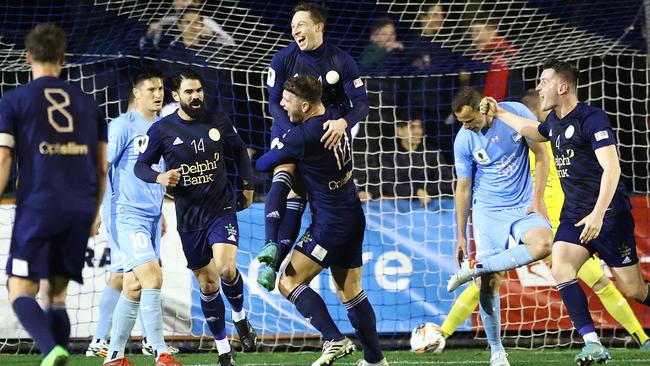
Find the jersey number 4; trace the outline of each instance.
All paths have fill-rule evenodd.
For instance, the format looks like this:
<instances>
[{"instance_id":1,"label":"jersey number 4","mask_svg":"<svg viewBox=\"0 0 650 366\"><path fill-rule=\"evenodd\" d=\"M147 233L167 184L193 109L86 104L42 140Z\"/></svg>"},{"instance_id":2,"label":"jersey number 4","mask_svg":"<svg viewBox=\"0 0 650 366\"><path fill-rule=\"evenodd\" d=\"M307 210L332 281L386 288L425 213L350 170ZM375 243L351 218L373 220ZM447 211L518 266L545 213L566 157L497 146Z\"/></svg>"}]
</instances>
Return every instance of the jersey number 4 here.
<instances>
[{"instance_id":1,"label":"jersey number 4","mask_svg":"<svg viewBox=\"0 0 650 366\"><path fill-rule=\"evenodd\" d=\"M49 124L59 133L68 133L73 132L74 128L73 123L73 117L65 108L70 105L70 98L67 92L59 88L44 88L44 96L51 105L47 108L48 120ZM56 116L58 118L55 118L55 112L59 112ZM55 94L59 96L59 98L55 98ZM62 101L58 100L62 99Z\"/></svg>"}]
</instances>

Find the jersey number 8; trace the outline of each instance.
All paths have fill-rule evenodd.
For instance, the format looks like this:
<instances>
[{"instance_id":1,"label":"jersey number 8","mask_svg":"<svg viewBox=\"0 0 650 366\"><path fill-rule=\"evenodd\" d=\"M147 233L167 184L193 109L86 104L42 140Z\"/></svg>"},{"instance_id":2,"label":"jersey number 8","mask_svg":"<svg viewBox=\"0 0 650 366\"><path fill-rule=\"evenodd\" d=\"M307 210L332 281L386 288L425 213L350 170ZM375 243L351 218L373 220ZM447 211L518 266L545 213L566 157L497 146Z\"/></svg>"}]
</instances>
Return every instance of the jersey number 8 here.
<instances>
[{"instance_id":1,"label":"jersey number 8","mask_svg":"<svg viewBox=\"0 0 650 366\"><path fill-rule=\"evenodd\" d=\"M51 105L47 109L48 117L48 121L55 130L60 133L66 133L73 132L74 129L73 124L73 117L65 108L70 105L70 99L68 93L62 89L58 88L44 88L44 96ZM54 114L55 111L59 113L65 119L64 124L56 120ZM64 99L61 103L54 98L54 95L59 95Z\"/></svg>"}]
</instances>

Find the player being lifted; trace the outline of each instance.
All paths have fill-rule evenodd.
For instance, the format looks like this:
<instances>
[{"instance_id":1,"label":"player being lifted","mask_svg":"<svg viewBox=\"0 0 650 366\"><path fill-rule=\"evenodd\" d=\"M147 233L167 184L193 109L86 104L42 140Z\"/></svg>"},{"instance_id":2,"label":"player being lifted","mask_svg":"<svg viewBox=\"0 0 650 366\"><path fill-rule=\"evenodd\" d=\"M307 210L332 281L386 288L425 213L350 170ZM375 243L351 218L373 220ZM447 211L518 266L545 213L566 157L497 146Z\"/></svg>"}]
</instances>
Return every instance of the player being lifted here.
<instances>
[{"instance_id":1,"label":"player being lifted","mask_svg":"<svg viewBox=\"0 0 650 366\"><path fill-rule=\"evenodd\" d=\"M323 37L327 14L323 6L311 3L302 3L294 7L291 30L295 42L275 54L269 67L267 82L267 87L269 94L269 111L273 119L271 134L272 141L271 147L275 146L278 139L293 126L281 104L284 81L296 75L308 74L317 78L323 85L323 103L326 107L337 106L345 111L344 115L325 122L322 128L327 129L320 143L331 150L336 147L346 130L367 117L369 109L366 91L355 62L348 54L337 47L323 42ZM266 244L257 257L263 264L257 281L270 291L275 287L276 272L291 248L299 233L301 217L305 207L304 188L295 164L291 163L281 165L275 168L271 187L265 199L265 227Z\"/></svg>"},{"instance_id":2,"label":"player being lifted","mask_svg":"<svg viewBox=\"0 0 650 366\"><path fill-rule=\"evenodd\" d=\"M249 184L251 172L250 162L245 146L228 117L222 112L206 111L204 105L203 83L199 74L187 68L171 78L172 97L181 105L177 111L154 124L147 132L148 144L142 149L135 167L135 175L146 182L157 183L170 188L176 204L177 227L188 264L199 282L201 293L201 306L208 325L216 340L220 366L235 365L230 345L226 336L224 303L220 295L220 288L217 277L221 279L221 287L232 309L232 318L245 351L255 350L256 334L246 317L243 308L243 280L236 266L238 231L236 211L237 202L232 186L228 180L224 158L224 151L232 152L245 187L243 209L252 203L253 191ZM151 168L162 156L168 171L161 173Z\"/></svg>"},{"instance_id":3,"label":"player being lifted","mask_svg":"<svg viewBox=\"0 0 650 366\"><path fill-rule=\"evenodd\" d=\"M595 361L604 362L610 358L608 350L600 344L588 307L587 299L577 280L577 273L590 256L597 253L610 267L624 296L632 298L646 305L650 305L649 285L643 280L639 267L634 234L634 222L631 212L631 205L620 177L620 167L615 137L606 114L600 109L578 101L577 94L578 70L574 65L553 59L543 62L539 83L536 88L541 98L541 111L550 111L543 124L532 118L523 118L509 113L488 97L481 102L481 111L491 117L500 119L528 138L538 141L551 141L555 163L563 190L566 196L553 246L552 273L575 328L584 339L585 345L575 359L578 365L588 365Z\"/></svg>"},{"instance_id":4,"label":"player being lifted","mask_svg":"<svg viewBox=\"0 0 650 366\"><path fill-rule=\"evenodd\" d=\"M497 118L487 117L479 112L479 106L482 96L478 89L464 88L457 95L452 103L452 110L463 127L458 133L454 142L455 165L457 176L455 200L456 217L458 224L458 242L455 256L461 260L467 252L467 224L471 206L474 235L476 242L476 265L472 269L465 260L459 271L450 278L447 287L450 292L463 283L480 276L480 313L491 350L490 366L508 366L509 362L501 341L500 300L499 293L500 279L499 272L518 267L546 257L550 254L552 239L551 224L545 219L546 213L543 196L548 173L549 158L544 145L528 141ZM518 115L535 118L524 105L514 102L502 102L499 106ZM529 148L535 153L537 174L534 189L530 173L528 154ZM509 236L514 238L516 245L509 246Z\"/></svg>"},{"instance_id":5,"label":"player being lifted","mask_svg":"<svg viewBox=\"0 0 650 366\"><path fill-rule=\"evenodd\" d=\"M641 325L629 304L615 286L603 272L598 259L594 258L589 258L577 273L577 277L594 291L609 314L625 328L641 346L641 350L650 351L650 339ZM479 288L473 281L458 297L441 327L444 338L450 337L462 323L466 321L479 304ZM558 174L554 165L551 164L544 194L544 199L554 233L559 225L560 214L564 200L564 194L561 189ZM521 100L533 113L539 121L543 121L548 113L540 110L539 93L531 88ZM531 172L534 177L534 155L531 151L529 155L531 163ZM546 143L547 149L551 157L552 152L550 143Z\"/></svg>"},{"instance_id":6,"label":"player being lifted","mask_svg":"<svg viewBox=\"0 0 650 366\"><path fill-rule=\"evenodd\" d=\"M109 182L112 195L108 203L109 235L114 236L113 240L122 258L123 276L123 291L115 307L109 348L104 365L109 366L127 365L131 363L124 358L124 350L138 314L141 304L143 309L141 313L142 325L152 346L157 365L182 365L169 354L163 335L163 322L161 304L162 271L160 265L160 241L164 227L161 211L165 187L154 183L146 183L136 177L133 170L139 155L147 147L148 141L147 131L155 120L161 108L164 95L162 72L153 68L144 68L134 77L132 92L135 98L135 109L122 115L111 122L108 127L109 135L107 154L107 160L109 167ZM162 166L157 166L158 170L163 171Z\"/></svg>"},{"instance_id":7,"label":"player being lifted","mask_svg":"<svg viewBox=\"0 0 650 366\"><path fill-rule=\"evenodd\" d=\"M60 28L51 24L39 24L26 36L27 63L31 66L33 81L5 94L0 101L0 192L4 190L11 173L13 155L19 164L18 175L19 184L16 189L16 212L7 266L9 300L19 320L44 356L41 366L64 365L69 355L67 348L70 332L70 324L65 305L67 285L70 279L82 283L82 272L89 234L100 204L105 182L106 122L95 101L76 87L71 86L58 78L61 72L66 46L66 36ZM48 307L44 312L35 299L41 279L49 279Z\"/></svg>"},{"instance_id":8,"label":"player being lifted","mask_svg":"<svg viewBox=\"0 0 650 366\"><path fill-rule=\"evenodd\" d=\"M351 140L348 130L334 150L326 149L320 142L324 133L324 124L341 114L336 108L326 109L322 103L322 85L314 76L304 74L285 80L281 105L294 125L271 150L258 159L255 167L260 171L272 171L276 166L290 162L297 163L305 182L313 214L311 226L301 239L279 281L279 290L322 335L324 342L322 356L311 365L329 365L339 358L351 353L354 349L353 343L342 335L332 319L322 298L308 286L312 279L322 271L324 267L329 267L340 299L346 307L350 321L356 331L364 351L364 358L359 365L388 365L381 351L376 329L375 313L361 286L362 262L362 244L365 226L365 218L355 185L352 179Z\"/></svg>"}]
</instances>

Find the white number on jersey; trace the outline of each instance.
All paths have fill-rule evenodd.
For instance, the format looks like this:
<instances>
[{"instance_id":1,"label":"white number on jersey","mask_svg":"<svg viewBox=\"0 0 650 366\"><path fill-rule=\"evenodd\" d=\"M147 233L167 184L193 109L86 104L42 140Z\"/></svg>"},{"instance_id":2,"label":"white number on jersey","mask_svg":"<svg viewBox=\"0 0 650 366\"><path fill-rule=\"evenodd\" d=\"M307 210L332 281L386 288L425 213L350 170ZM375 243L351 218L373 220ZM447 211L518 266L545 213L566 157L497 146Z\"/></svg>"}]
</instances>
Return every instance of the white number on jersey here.
<instances>
[{"instance_id":1,"label":"white number on jersey","mask_svg":"<svg viewBox=\"0 0 650 366\"><path fill-rule=\"evenodd\" d=\"M350 162L352 157L351 152L350 142L347 136L348 135L344 135L342 139L336 147L335 146L334 152L339 170L342 170L347 163Z\"/></svg>"},{"instance_id":2,"label":"white number on jersey","mask_svg":"<svg viewBox=\"0 0 650 366\"><path fill-rule=\"evenodd\" d=\"M195 150L195 154L198 154L198 150L199 151L205 152L205 150L203 138L200 138L197 144L196 140L192 140L191 144L194 148Z\"/></svg>"},{"instance_id":3,"label":"white number on jersey","mask_svg":"<svg viewBox=\"0 0 650 366\"><path fill-rule=\"evenodd\" d=\"M51 105L47 109L48 117L48 121L57 132L62 133L66 133L73 132L74 129L73 124L73 117L65 108L70 105L70 99L68 93L59 88L44 88L44 96ZM60 113L66 121L57 121L54 117L54 113L55 111ZM54 95L59 95L63 98L63 102L57 101L54 97Z\"/></svg>"}]
</instances>

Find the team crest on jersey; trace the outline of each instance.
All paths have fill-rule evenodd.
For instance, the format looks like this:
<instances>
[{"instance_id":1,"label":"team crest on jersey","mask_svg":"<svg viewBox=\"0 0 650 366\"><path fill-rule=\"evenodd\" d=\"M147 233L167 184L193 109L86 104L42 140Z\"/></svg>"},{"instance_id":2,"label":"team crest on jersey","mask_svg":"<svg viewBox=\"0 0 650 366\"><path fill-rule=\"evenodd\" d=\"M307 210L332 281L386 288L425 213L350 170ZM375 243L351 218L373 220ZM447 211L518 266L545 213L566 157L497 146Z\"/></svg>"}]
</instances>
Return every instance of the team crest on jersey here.
<instances>
[{"instance_id":1,"label":"team crest on jersey","mask_svg":"<svg viewBox=\"0 0 650 366\"><path fill-rule=\"evenodd\" d=\"M354 88L358 88L364 85L362 79L360 78L358 78L353 81Z\"/></svg>"},{"instance_id":2,"label":"team crest on jersey","mask_svg":"<svg viewBox=\"0 0 650 366\"><path fill-rule=\"evenodd\" d=\"M498 135L496 135L492 137L491 136L490 141L493 143L498 143L500 139Z\"/></svg>"},{"instance_id":3,"label":"team crest on jersey","mask_svg":"<svg viewBox=\"0 0 650 366\"><path fill-rule=\"evenodd\" d=\"M514 142L518 144L521 141L522 137L520 133L516 133L512 135L512 138Z\"/></svg>"},{"instance_id":4,"label":"team crest on jersey","mask_svg":"<svg viewBox=\"0 0 650 366\"><path fill-rule=\"evenodd\" d=\"M146 149L148 145L149 138L148 134L143 136L136 136L134 139L134 151L136 154L143 153Z\"/></svg>"},{"instance_id":5,"label":"team crest on jersey","mask_svg":"<svg viewBox=\"0 0 650 366\"><path fill-rule=\"evenodd\" d=\"M275 78L276 74L274 69L271 67L269 67L267 78L267 85L271 87L274 87L275 83Z\"/></svg>"},{"instance_id":6,"label":"team crest on jersey","mask_svg":"<svg viewBox=\"0 0 650 366\"><path fill-rule=\"evenodd\" d=\"M492 161L491 160L484 148L476 151L472 154L478 163L479 164L487 164Z\"/></svg>"},{"instance_id":7,"label":"team crest on jersey","mask_svg":"<svg viewBox=\"0 0 650 366\"><path fill-rule=\"evenodd\" d=\"M231 224L229 224L223 227L226 229L228 236L227 240L228 239L230 241L237 241L236 235L237 237L237 231L233 225Z\"/></svg>"},{"instance_id":8,"label":"team crest on jersey","mask_svg":"<svg viewBox=\"0 0 650 366\"><path fill-rule=\"evenodd\" d=\"M574 134L575 132L575 128L573 125L569 125L571 126L567 127L564 133L566 139L570 139Z\"/></svg>"},{"instance_id":9,"label":"team crest on jersey","mask_svg":"<svg viewBox=\"0 0 650 366\"><path fill-rule=\"evenodd\" d=\"M208 137L214 141L219 141L221 137L221 135L218 129L214 128L211 128L208 132Z\"/></svg>"}]
</instances>

